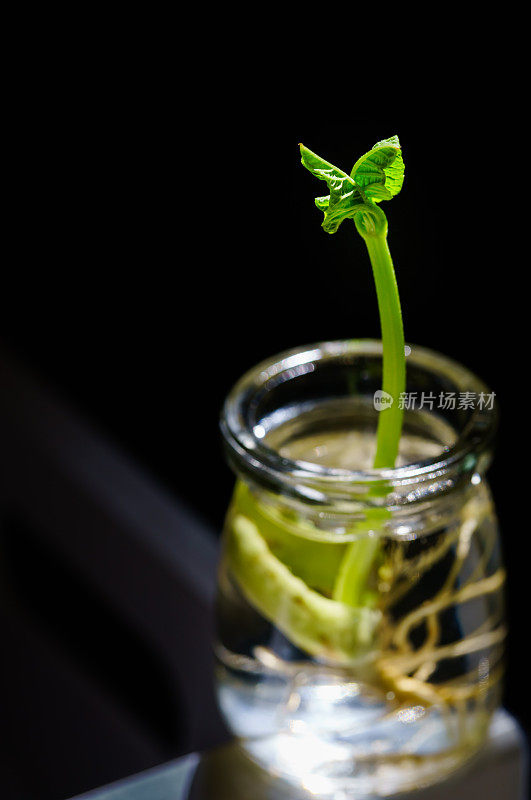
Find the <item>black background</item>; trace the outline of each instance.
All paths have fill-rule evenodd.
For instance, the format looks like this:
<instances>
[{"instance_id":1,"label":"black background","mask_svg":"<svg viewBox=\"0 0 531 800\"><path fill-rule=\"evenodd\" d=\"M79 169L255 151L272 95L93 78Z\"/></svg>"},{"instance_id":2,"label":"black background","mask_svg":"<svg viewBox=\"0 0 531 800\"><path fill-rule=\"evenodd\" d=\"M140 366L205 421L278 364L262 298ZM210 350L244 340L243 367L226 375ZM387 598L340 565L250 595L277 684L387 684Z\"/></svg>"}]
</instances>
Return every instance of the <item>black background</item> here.
<instances>
[{"instance_id":1,"label":"black background","mask_svg":"<svg viewBox=\"0 0 531 800\"><path fill-rule=\"evenodd\" d=\"M219 530L233 480L224 463L217 430L220 405L236 378L256 362L287 347L328 339L379 336L379 323L370 266L363 243L349 221L333 237L323 233L313 200L325 188L302 168L297 144L301 142L345 170L379 139L400 135L407 172L402 194L384 206L403 308L406 339L446 353L478 373L498 395L503 419L491 482L500 517L507 566L510 638L506 703L523 723L529 724L524 641L528 629L529 575L526 489L529 455L526 371L529 358L527 150L522 105L472 70L458 94L449 75L436 85L420 84L398 111L386 104L353 102L360 94L360 83L352 85L352 102L309 103L303 93L304 76L288 81L264 75L245 83L231 75L209 79L190 95L185 88L118 75L94 89L89 75L57 90L36 82L21 115L13 118L14 140L9 156L15 175L9 198L10 245L0 301L1 340L154 474L161 483L201 513L214 528Z\"/></svg>"}]
</instances>

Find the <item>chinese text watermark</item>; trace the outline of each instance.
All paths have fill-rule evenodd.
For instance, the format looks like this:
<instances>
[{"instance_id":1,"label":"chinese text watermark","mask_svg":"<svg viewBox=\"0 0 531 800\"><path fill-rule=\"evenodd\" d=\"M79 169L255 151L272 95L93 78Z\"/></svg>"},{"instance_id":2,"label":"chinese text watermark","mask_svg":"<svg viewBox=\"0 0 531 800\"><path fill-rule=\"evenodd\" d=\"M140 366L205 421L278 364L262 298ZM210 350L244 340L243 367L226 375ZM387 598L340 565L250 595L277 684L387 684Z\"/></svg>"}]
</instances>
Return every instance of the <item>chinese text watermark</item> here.
<instances>
[{"instance_id":1,"label":"chinese text watermark","mask_svg":"<svg viewBox=\"0 0 531 800\"><path fill-rule=\"evenodd\" d=\"M432 410L436 408L444 410L465 410L469 409L492 410L494 405L495 393L475 392L402 392L398 399L398 408L405 410ZM394 399L390 394L381 390L374 392L374 408L379 411L385 410L393 405Z\"/></svg>"}]
</instances>

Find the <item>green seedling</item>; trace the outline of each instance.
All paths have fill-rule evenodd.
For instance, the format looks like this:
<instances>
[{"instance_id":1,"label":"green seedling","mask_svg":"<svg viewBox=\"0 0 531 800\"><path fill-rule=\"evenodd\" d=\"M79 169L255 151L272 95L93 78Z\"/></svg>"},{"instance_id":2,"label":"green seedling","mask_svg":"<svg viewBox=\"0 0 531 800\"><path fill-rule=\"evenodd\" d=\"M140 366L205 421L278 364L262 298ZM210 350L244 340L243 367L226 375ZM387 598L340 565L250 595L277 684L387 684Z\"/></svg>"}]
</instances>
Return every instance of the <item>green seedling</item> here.
<instances>
[{"instance_id":1,"label":"green seedling","mask_svg":"<svg viewBox=\"0 0 531 800\"><path fill-rule=\"evenodd\" d=\"M383 371L382 390L393 398L393 404L379 413L374 468L393 468L397 457L402 427L403 411L399 402L400 395L405 391L405 347L401 308L394 268L387 241L387 219L377 203L393 198L401 189L404 176L404 166L398 137L394 136L378 143L355 163L349 175L323 159L304 146L300 145L302 163L313 175L327 183L330 192L329 196L316 198L315 203L324 213L323 230L334 234L345 219L352 219L367 248L373 271L379 308L383 353ZM352 543L345 555L333 592L334 599L355 606L359 603L379 546L378 537L374 535Z\"/></svg>"},{"instance_id":2,"label":"green seedling","mask_svg":"<svg viewBox=\"0 0 531 800\"><path fill-rule=\"evenodd\" d=\"M364 654L373 643L381 614L375 607L377 597L367 584L378 562L379 540L377 533L386 516L385 509L375 509L353 526L350 537L343 542L332 534L327 537L308 521L288 519L266 507L245 484L238 483L227 521L227 556L230 567L246 598L281 630L296 645L316 657L349 664ZM393 264L387 243L387 219L377 204L395 196L402 186L404 170L399 141L396 136L378 144L358 160L348 175L301 145L302 164L314 175L327 183L330 194L315 201L324 214L323 229L333 234L344 220L351 219L366 244L374 274L380 315L383 349L383 370L382 389L393 397L394 403L379 414L374 468L392 468L398 453L403 414L398 399L405 390L405 353L401 311Z\"/></svg>"}]
</instances>

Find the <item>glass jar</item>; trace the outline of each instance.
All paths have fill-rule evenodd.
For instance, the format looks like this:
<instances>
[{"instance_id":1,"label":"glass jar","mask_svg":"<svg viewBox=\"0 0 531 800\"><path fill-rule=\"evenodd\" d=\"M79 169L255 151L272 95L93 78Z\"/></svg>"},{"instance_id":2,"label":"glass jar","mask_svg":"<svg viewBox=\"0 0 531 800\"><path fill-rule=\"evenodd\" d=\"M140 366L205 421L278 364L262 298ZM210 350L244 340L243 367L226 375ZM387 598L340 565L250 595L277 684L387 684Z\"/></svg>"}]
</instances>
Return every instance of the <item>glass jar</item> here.
<instances>
[{"instance_id":1,"label":"glass jar","mask_svg":"<svg viewBox=\"0 0 531 800\"><path fill-rule=\"evenodd\" d=\"M473 373L441 355L419 347L407 348L407 393L391 400L405 408L399 459L394 469L372 469L378 413L385 413L390 398L381 400L382 348L379 341L353 339L291 350L256 366L237 383L224 404L221 427L228 458L238 480L225 521L217 606L217 693L222 714L248 754L268 771L322 797L351 793L384 796L437 782L470 758L483 743L493 710L499 705L504 643L503 596L504 571L501 563L497 522L485 474L490 461L497 416L494 395Z\"/></svg>"}]
</instances>

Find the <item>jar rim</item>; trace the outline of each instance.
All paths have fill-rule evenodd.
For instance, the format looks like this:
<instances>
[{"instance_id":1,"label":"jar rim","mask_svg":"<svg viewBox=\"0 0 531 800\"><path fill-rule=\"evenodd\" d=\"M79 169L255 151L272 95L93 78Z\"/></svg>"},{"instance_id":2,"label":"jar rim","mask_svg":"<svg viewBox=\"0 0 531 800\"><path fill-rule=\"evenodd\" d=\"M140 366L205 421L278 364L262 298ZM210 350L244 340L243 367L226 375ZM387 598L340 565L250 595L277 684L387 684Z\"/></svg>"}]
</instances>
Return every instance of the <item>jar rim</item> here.
<instances>
[{"instance_id":1,"label":"jar rim","mask_svg":"<svg viewBox=\"0 0 531 800\"><path fill-rule=\"evenodd\" d=\"M483 381L460 363L433 350L413 344L406 346L406 365L414 364L450 381L458 392L482 393L494 397L491 406L475 407L463 431L458 433L455 442L434 457L392 468L347 469L287 458L263 441L259 425L250 424L248 409L259 392L267 391L280 383L315 369L315 364L358 356L383 356L383 348L380 339L348 339L322 342L288 349L261 362L246 372L231 389L223 405L220 425L229 460L237 471L250 474L258 481L316 501L323 501L324 496L335 489L347 494L370 490L372 486L384 484L391 489L429 482L432 486L440 486L442 481L465 473L484 472L490 462L490 447L496 433L499 413L494 394Z\"/></svg>"}]
</instances>

